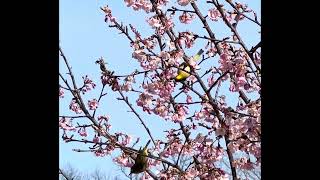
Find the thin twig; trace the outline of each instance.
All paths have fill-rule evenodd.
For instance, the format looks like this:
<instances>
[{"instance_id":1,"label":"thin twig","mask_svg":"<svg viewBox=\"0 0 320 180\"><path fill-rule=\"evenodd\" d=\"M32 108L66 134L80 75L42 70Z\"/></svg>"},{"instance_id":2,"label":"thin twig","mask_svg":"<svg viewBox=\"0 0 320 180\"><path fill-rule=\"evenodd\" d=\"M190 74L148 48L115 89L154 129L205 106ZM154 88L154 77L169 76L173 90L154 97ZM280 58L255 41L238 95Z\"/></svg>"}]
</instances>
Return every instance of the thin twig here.
<instances>
[{"instance_id":1,"label":"thin twig","mask_svg":"<svg viewBox=\"0 0 320 180\"><path fill-rule=\"evenodd\" d=\"M123 99L119 99L122 100L128 105L131 110L137 117L147 132L152 141L155 146L156 146L156 143L149 129L146 125L142 118L140 116L135 110L130 103L127 96L126 98L120 90L118 91L122 98Z\"/></svg>"},{"instance_id":2,"label":"thin twig","mask_svg":"<svg viewBox=\"0 0 320 180\"><path fill-rule=\"evenodd\" d=\"M59 173L67 180L71 180L73 179L68 178L66 174L59 168Z\"/></svg>"},{"instance_id":3,"label":"thin twig","mask_svg":"<svg viewBox=\"0 0 320 180\"><path fill-rule=\"evenodd\" d=\"M258 20L253 20L253 19L249 17L245 14L239 11L235 5L229 0L226 0L226 2L230 4L237 12L237 13L242 15L248 19L249 20L255 23L260 26L261 26L260 22L256 21Z\"/></svg>"},{"instance_id":4,"label":"thin twig","mask_svg":"<svg viewBox=\"0 0 320 180\"><path fill-rule=\"evenodd\" d=\"M104 83L98 99L98 104L100 102L101 98L107 94L108 93L104 93L103 95L104 87L105 89L105 85ZM94 119L95 115L97 109L95 109L92 116L93 116Z\"/></svg>"},{"instance_id":5,"label":"thin twig","mask_svg":"<svg viewBox=\"0 0 320 180\"><path fill-rule=\"evenodd\" d=\"M218 79L217 77L217 79L210 87L208 90L208 92L209 94L211 90L214 86L218 84L219 81L220 83L220 81L223 77L229 73L229 71L224 72Z\"/></svg>"},{"instance_id":6,"label":"thin twig","mask_svg":"<svg viewBox=\"0 0 320 180\"><path fill-rule=\"evenodd\" d=\"M69 118L73 119L80 118L84 118L88 116L71 116L59 115L59 117Z\"/></svg>"}]
</instances>

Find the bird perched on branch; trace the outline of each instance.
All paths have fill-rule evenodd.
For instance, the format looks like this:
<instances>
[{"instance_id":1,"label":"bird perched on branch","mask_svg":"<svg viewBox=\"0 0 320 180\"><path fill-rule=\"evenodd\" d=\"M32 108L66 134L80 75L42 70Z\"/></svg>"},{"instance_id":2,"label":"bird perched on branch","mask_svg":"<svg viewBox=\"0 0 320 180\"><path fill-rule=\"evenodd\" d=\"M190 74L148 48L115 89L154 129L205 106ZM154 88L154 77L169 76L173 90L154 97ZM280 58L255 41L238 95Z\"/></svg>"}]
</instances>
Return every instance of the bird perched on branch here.
<instances>
[{"instance_id":1,"label":"bird perched on branch","mask_svg":"<svg viewBox=\"0 0 320 180\"><path fill-rule=\"evenodd\" d=\"M190 76L190 72L191 70L190 66L187 65L186 62L183 62L179 67L180 69L178 70L178 74L175 78L175 81L180 82L185 80ZM201 56L204 51L202 50L204 49L200 49L197 54L192 58L196 61L197 61L201 59Z\"/></svg>"},{"instance_id":2,"label":"bird perched on branch","mask_svg":"<svg viewBox=\"0 0 320 180\"><path fill-rule=\"evenodd\" d=\"M106 64L108 64L104 62L103 58L99 58L95 63L100 65L100 70L101 70L103 74L108 75L112 75L113 73L106 68Z\"/></svg>"},{"instance_id":3,"label":"bird perched on branch","mask_svg":"<svg viewBox=\"0 0 320 180\"><path fill-rule=\"evenodd\" d=\"M148 157L147 159L148 153L148 152L147 148L150 142L151 142L150 139L142 150L141 151L141 146L138 152L137 156L135 160L135 164L131 167L130 175L133 174L138 174L145 171L147 169L147 165Z\"/></svg>"}]
</instances>

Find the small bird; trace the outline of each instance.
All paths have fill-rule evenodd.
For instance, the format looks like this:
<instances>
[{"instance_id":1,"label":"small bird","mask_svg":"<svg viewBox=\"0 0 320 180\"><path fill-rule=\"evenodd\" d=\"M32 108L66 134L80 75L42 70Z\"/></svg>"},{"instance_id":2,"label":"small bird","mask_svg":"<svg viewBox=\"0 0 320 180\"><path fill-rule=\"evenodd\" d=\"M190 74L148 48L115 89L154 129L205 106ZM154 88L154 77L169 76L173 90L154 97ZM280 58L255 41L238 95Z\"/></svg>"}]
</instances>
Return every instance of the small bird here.
<instances>
[{"instance_id":1,"label":"small bird","mask_svg":"<svg viewBox=\"0 0 320 180\"><path fill-rule=\"evenodd\" d=\"M137 156L135 160L135 164L131 167L131 170L129 175L134 174L138 174L145 171L147 168L147 163L148 159L147 156L148 154L147 147L151 141L149 140L143 149L141 151L141 146L138 152Z\"/></svg>"},{"instance_id":2,"label":"small bird","mask_svg":"<svg viewBox=\"0 0 320 180\"><path fill-rule=\"evenodd\" d=\"M104 75L109 75L107 76L113 75L113 72L109 71L106 67L106 64L109 64L107 63L105 63L103 59L104 58L99 58L95 63L100 65L100 69Z\"/></svg>"},{"instance_id":3,"label":"small bird","mask_svg":"<svg viewBox=\"0 0 320 180\"><path fill-rule=\"evenodd\" d=\"M178 70L178 74L175 78L175 81L180 82L186 80L190 75L190 73L189 73L191 70L190 66L188 66L184 61L179 67L180 69ZM201 56L204 51L202 50L204 49L200 49L198 53L192 58L196 61L197 61L201 59ZM181 70L182 69L184 70Z\"/></svg>"},{"instance_id":4,"label":"small bird","mask_svg":"<svg viewBox=\"0 0 320 180\"><path fill-rule=\"evenodd\" d=\"M100 65L100 70L103 72L107 72L108 71L105 65L106 64L108 64L104 62L103 58L99 58L95 63Z\"/></svg>"}]
</instances>

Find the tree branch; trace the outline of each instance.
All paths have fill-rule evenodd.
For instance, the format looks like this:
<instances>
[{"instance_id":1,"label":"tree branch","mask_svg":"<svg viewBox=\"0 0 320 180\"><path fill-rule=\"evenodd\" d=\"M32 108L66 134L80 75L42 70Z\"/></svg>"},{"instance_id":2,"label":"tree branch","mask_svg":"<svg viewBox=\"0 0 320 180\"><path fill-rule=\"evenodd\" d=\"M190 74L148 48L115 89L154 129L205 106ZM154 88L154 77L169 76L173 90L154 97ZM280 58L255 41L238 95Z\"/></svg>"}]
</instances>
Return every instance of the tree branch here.
<instances>
[{"instance_id":1,"label":"tree branch","mask_svg":"<svg viewBox=\"0 0 320 180\"><path fill-rule=\"evenodd\" d=\"M71 178L67 177L67 176L59 167L59 173L67 180L73 180Z\"/></svg>"}]
</instances>

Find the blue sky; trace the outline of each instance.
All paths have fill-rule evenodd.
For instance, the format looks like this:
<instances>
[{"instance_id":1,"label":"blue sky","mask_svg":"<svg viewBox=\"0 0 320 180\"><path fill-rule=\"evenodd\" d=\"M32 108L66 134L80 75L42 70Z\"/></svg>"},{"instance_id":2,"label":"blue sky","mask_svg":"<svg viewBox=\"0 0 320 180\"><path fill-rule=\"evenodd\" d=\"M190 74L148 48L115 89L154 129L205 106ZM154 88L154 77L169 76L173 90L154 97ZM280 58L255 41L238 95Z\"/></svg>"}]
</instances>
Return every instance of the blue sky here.
<instances>
[{"instance_id":1,"label":"blue sky","mask_svg":"<svg viewBox=\"0 0 320 180\"><path fill-rule=\"evenodd\" d=\"M127 8L122 0L97 1L77 0L60 0L60 16L59 20L60 40L60 44L72 67L74 73L79 84L81 83L82 76L87 75L94 80L97 85L96 90L89 92L85 99L97 98L99 91L101 88L99 68L94 62L100 57L104 57L108 64L108 68L114 70L119 74L128 74L134 71L138 67L138 63L131 56L132 50L127 39L122 35L118 34L118 30L109 28L104 21L104 15L99 8L107 3L112 10L115 17L127 25L130 23L145 37L152 34L154 32L145 22L146 17L150 17L150 13L146 16L143 12L134 12L131 8ZM120 96L107 88L108 95L103 98L101 102L97 114L107 114L111 117L110 121L112 125L111 132L125 132L135 137L141 136L146 138L141 140L142 144L148 140L147 135L136 117L132 113L128 113L128 108L124 102L115 99ZM96 158L92 153L77 153L72 151L73 148L86 149L87 146L77 143L69 143L67 144L60 140L59 157L60 167L70 164L81 171L86 172L90 172L97 168L105 171L107 175L114 176L121 175L118 166L114 165L110 156ZM172 123L164 121L144 113L139 108L138 111L148 126L152 130L153 136L157 139L163 137L163 130L168 127L178 127ZM258 26L250 22L246 21L246 23L239 24L238 29L249 49L260 40L260 36ZM176 22L176 30L183 31L188 30L205 33L197 19L190 25L183 25ZM71 99L70 95L66 94L65 98L60 100L60 115L75 115L67 109ZM222 26L222 20L221 23L209 23L216 34L217 38L230 34L229 30L226 31ZM256 11L260 20L260 0L241 0L241 2L248 4L250 8ZM200 47L204 47L206 41L200 41L191 49L186 51L188 55L192 55L198 51ZM228 103L235 104L237 96L231 93L227 98ZM60 60L60 72L65 74L66 70L65 65ZM133 105L138 96L128 94ZM207 6L199 6L204 14L209 7ZM203 66L216 64L212 61L203 64ZM227 91L229 86L223 86L220 91ZM185 100L185 96L182 96L180 100ZM84 118L81 123L87 122ZM170 1L176 5L175 0ZM189 5L184 9L190 9ZM195 109L190 109L191 113Z\"/></svg>"}]
</instances>

